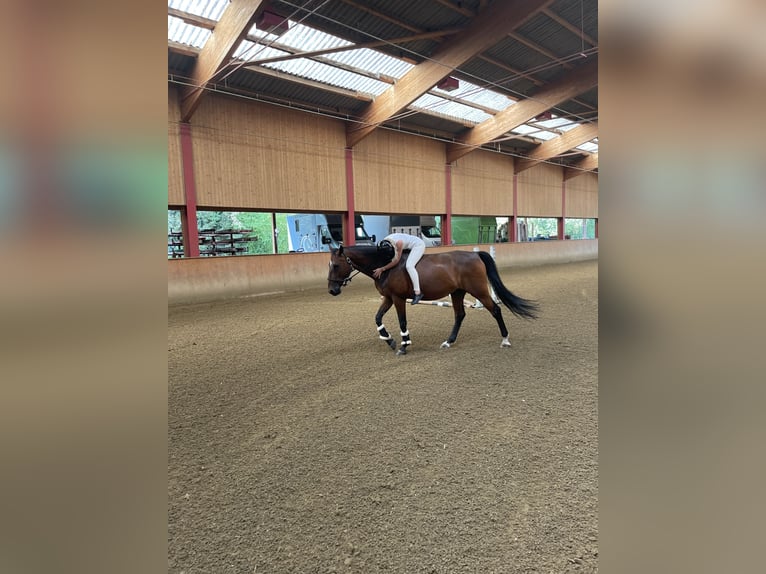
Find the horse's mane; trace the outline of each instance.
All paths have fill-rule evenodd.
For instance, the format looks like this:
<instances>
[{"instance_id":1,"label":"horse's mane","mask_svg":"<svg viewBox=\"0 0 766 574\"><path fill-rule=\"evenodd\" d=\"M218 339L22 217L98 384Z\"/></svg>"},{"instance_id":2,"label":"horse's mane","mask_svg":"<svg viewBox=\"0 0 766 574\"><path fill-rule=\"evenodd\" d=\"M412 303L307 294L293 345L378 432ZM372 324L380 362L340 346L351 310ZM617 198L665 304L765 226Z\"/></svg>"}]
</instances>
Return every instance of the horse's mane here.
<instances>
[{"instance_id":1,"label":"horse's mane","mask_svg":"<svg viewBox=\"0 0 766 574\"><path fill-rule=\"evenodd\" d=\"M392 246L383 244L385 245L357 245L344 247L344 253L347 252L350 256L357 255L365 259L368 265L375 267L384 265L390 261L394 255L394 250Z\"/></svg>"}]
</instances>

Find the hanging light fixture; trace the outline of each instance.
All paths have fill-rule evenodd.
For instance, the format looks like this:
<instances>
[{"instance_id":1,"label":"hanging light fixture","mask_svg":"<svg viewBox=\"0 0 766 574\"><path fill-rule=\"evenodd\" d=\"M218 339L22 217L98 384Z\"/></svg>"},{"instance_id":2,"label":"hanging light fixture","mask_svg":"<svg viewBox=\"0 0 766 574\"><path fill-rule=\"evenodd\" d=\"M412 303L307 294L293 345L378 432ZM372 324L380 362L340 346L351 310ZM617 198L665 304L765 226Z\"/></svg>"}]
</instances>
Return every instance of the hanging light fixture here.
<instances>
[{"instance_id":1,"label":"hanging light fixture","mask_svg":"<svg viewBox=\"0 0 766 574\"><path fill-rule=\"evenodd\" d=\"M265 8L256 18L255 21L257 28L262 31L273 35L280 36L289 30L288 20L272 11Z\"/></svg>"},{"instance_id":2,"label":"hanging light fixture","mask_svg":"<svg viewBox=\"0 0 766 574\"><path fill-rule=\"evenodd\" d=\"M459 79L449 76L442 80L437 84L437 88L446 91L450 92L455 90L459 88Z\"/></svg>"}]
</instances>

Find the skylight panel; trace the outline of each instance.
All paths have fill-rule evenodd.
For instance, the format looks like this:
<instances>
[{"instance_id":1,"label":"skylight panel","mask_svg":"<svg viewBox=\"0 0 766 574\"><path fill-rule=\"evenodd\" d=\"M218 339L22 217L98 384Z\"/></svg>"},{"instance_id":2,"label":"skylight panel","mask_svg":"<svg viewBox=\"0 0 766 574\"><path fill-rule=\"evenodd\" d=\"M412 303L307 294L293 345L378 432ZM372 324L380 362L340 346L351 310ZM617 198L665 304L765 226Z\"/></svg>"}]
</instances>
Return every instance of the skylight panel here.
<instances>
[{"instance_id":1,"label":"skylight panel","mask_svg":"<svg viewBox=\"0 0 766 574\"><path fill-rule=\"evenodd\" d=\"M335 54L329 54L326 58L372 73L376 73L399 79L405 75L414 65L373 50L365 48L361 48Z\"/></svg>"},{"instance_id":2,"label":"skylight panel","mask_svg":"<svg viewBox=\"0 0 766 574\"><path fill-rule=\"evenodd\" d=\"M229 3L229 0L168 0L168 7L173 8L191 14L217 21L219 21L225 9Z\"/></svg>"},{"instance_id":3,"label":"skylight panel","mask_svg":"<svg viewBox=\"0 0 766 574\"><path fill-rule=\"evenodd\" d=\"M549 131L541 130L536 133L532 134L532 137L546 141L560 136L558 134Z\"/></svg>"},{"instance_id":4,"label":"skylight panel","mask_svg":"<svg viewBox=\"0 0 766 574\"><path fill-rule=\"evenodd\" d=\"M284 72L296 76L316 81L354 91L376 96L382 93L389 87L387 83L306 58L296 59L263 64L264 67ZM243 41L238 50L238 58L243 56L247 59L264 59L286 54L287 52L254 44L248 41Z\"/></svg>"},{"instance_id":5,"label":"skylight panel","mask_svg":"<svg viewBox=\"0 0 766 574\"><path fill-rule=\"evenodd\" d=\"M353 48L354 44L338 37L300 24L294 24L288 32L277 38L260 31L254 26L251 30L251 34L256 37L276 40L275 44L286 47L298 52L311 52L349 46L349 50L323 55L321 57L373 74L381 74L398 79L408 72L413 66L406 62L379 52L365 48L357 49Z\"/></svg>"},{"instance_id":6,"label":"skylight panel","mask_svg":"<svg viewBox=\"0 0 766 574\"><path fill-rule=\"evenodd\" d=\"M589 152L594 153L598 152L598 145L593 143L594 142L587 142L583 144L576 147L576 149Z\"/></svg>"},{"instance_id":7,"label":"skylight panel","mask_svg":"<svg viewBox=\"0 0 766 574\"><path fill-rule=\"evenodd\" d=\"M511 130L513 134L514 133L522 135L527 135L539 131L539 128L535 128L525 124L523 124Z\"/></svg>"},{"instance_id":8,"label":"skylight panel","mask_svg":"<svg viewBox=\"0 0 766 574\"><path fill-rule=\"evenodd\" d=\"M442 98L432 94L425 94L412 103L410 108L427 113L435 113L462 121L467 120L475 123L479 123L493 116L476 108L463 104Z\"/></svg>"},{"instance_id":9,"label":"skylight panel","mask_svg":"<svg viewBox=\"0 0 766 574\"><path fill-rule=\"evenodd\" d=\"M474 103L483 107L491 109L499 112L516 103L504 95L468 82L461 79L459 89L449 92L451 96ZM434 88L435 93L448 93L438 88Z\"/></svg>"},{"instance_id":10,"label":"skylight panel","mask_svg":"<svg viewBox=\"0 0 766 574\"><path fill-rule=\"evenodd\" d=\"M315 51L329 49L346 46L353 46L352 43L337 37L300 24L292 24L289 31L280 36L278 42L284 46L300 52L307 51ZM254 27L251 32L255 32L258 27Z\"/></svg>"},{"instance_id":11,"label":"skylight panel","mask_svg":"<svg viewBox=\"0 0 766 574\"><path fill-rule=\"evenodd\" d=\"M191 46L198 48L202 48L211 34L212 31L188 24L176 17L168 16L168 40Z\"/></svg>"},{"instance_id":12,"label":"skylight panel","mask_svg":"<svg viewBox=\"0 0 766 574\"><path fill-rule=\"evenodd\" d=\"M547 120L535 122L538 126L548 129L554 129L558 128L562 131L567 131L572 128L576 127L576 123L574 123L568 119L558 117Z\"/></svg>"},{"instance_id":13,"label":"skylight panel","mask_svg":"<svg viewBox=\"0 0 766 574\"><path fill-rule=\"evenodd\" d=\"M256 60L251 63L256 64L258 60L264 60L270 58L281 57L290 55L291 53L261 44L256 44L249 41L242 41L237 47L233 55L234 58L247 61Z\"/></svg>"}]
</instances>

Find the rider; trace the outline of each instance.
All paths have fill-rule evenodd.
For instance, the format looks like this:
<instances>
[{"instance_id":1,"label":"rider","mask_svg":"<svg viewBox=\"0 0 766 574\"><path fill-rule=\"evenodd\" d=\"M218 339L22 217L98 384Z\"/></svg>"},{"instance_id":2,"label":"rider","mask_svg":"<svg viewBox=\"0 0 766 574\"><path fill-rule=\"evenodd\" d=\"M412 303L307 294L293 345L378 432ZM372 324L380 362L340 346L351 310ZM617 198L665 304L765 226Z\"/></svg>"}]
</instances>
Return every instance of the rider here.
<instances>
[{"instance_id":1,"label":"rider","mask_svg":"<svg viewBox=\"0 0 766 574\"><path fill-rule=\"evenodd\" d=\"M420 290L419 276L415 266L425 252L425 243L420 237L402 233L391 233L383 239L390 242L395 247L395 254L391 262L382 267L376 268L373 272L373 277L378 278L385 271L394 267L398 264L404 249L410 249L410 254L406 263L406 269L412 281L415 294L411 304L416 304L420 302L423 296Z\"/></svg>"}]
</instances>

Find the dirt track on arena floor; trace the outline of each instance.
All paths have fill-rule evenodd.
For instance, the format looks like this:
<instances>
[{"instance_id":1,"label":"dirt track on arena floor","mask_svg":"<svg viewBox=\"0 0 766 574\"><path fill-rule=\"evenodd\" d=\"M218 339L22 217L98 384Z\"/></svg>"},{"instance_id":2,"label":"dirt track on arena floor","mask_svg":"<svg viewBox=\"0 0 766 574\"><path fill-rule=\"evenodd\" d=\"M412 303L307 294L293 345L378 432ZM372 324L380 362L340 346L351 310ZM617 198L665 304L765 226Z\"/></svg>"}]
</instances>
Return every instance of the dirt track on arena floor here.
<instances>
[{"instance_id":1,"label":"dirt track on arena floor","mask_svg":"<svg viewBox=\"0 0 766 574\"><path fill-rule=\"evenodd\" d=\"M373 317L380 301L370 279L359 276L337 298L326 294L326 284L308 291L169 308L168 465L168 571L174 573L457 573L596 572L598 567L597 261L501 270L503 281L517 295L539 301L543 312L537 321L520 320L503 309L513 348L502 350L497 325L485 309L469 309L456 345L447 350L438 349L452 327L452 309L429 305L407 306L412 345L408 355L397 358L377 336ZM384 319L390 333L399 333L394 309Z\"/></svg>"}]
</instances>

